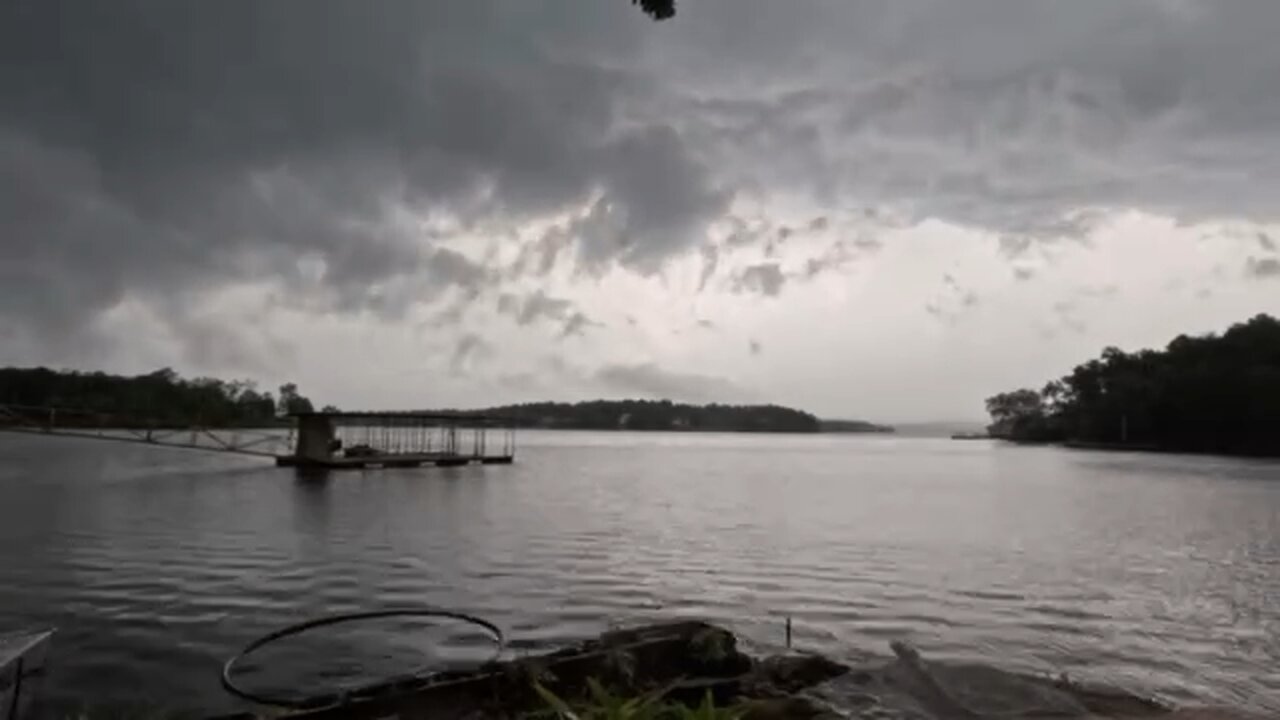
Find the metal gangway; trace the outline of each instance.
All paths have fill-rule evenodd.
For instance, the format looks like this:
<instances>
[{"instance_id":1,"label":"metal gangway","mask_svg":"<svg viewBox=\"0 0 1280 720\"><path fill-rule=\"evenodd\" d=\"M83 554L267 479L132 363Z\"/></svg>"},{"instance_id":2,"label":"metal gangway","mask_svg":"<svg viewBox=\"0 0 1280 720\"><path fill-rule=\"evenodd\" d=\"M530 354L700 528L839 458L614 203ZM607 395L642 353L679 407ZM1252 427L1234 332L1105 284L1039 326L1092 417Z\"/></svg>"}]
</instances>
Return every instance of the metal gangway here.
<instances>
[{"instance_id":1,"label":"metal gangway","mask_svg":"<svg viewBox=\"0 0 1280 720\"><path fill-rule=\"evenodd\" d=\"M472 464L510 464L515 458L515 428L510 421L476 415L402 411L307 412L275 418L267 428L214 427L197 421L187 424L95 411L10 404L0 404L0 432L88 439L237 454L273 459L280 466L330 469L383 467L452 466ZM498 434L497 442L490 442L489 433Z\"/></svg>"},{"instance_id":2,"label":"metal gangway","mask_svg":"<svg viewBox=\"0 0 1280 720\"><path fill-rule=\"evenodd\" d=\"M157 421L153 419L76 409L0 404L0 432L33 434L145 444L166 447L230 453L269 458L292 454L293 432L286 426L276 429L211 428L198 422L187 424Z\"/></svg>"}]
</instances>

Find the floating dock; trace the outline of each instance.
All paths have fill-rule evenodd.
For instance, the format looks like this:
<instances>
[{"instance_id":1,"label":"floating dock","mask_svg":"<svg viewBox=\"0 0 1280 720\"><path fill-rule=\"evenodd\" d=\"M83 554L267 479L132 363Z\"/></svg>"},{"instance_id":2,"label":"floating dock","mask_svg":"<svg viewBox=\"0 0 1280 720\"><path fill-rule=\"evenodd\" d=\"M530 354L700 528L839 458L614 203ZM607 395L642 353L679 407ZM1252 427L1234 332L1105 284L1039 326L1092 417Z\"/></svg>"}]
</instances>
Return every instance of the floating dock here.
<instances>
[{"instance_id":1,"label":"floating dock","mask_svg":"<svg viewBox=\"0 0 1280 720\"><path fill-rule=\"evenodd\" d=\"M293 413L296 437L292 454L277 456L276 461L279 466L325 469L401 468L427 466L453 467L474 464L509 464L514 461L515 447L514 425L497 418L474 415L413 412L336 412Z\"/></svg>"},{"instance_id":2,"label":"floating dock","mask_svg":"<svg viewBox=\"0 0 1280 720\"><path fill-rule=\"evenodd\" d=\"M454 467L475 464L493 465L500 464L512 464L514 460L513 456L487 456L477 457L422 453L423 454L392 454L364 457L334 457L318 460L287 455L277 456L276 465L282 467L313 467L329 469L407 468L428 465L440 467Z\"/></svg>"}]
</instances>

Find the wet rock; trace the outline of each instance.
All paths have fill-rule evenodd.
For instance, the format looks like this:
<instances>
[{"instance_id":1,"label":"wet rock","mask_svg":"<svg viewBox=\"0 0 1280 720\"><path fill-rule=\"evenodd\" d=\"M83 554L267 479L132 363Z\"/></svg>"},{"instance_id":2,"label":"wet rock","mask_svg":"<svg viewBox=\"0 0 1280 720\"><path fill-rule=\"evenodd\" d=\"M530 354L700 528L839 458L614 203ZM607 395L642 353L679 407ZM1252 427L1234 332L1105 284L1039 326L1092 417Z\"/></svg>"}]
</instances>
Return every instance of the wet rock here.
<instances>
[{"instance_id":1,"label":"wet rock","mask_svg":"<svg viewBox=\"0 0 1280 720\"><path fill-rule=\"evenodd\" d=\"M749 692L767 696L774 694L790 694L807 687L811 687L849 672L849 667L819 655L807 654L772 655L759 662L744 683Z\"/></svg>"},{"instance_id":2,"label":"wet rock","mask_svg":"<svg viewBox=\"0 0 1280 720\"><path fill-rule=\"evenodd\" d=\"M833 679L805 691L804 695L815 700L832 709L842 717L863 720L936 720L936 716L909 694L898 689L877 669L853 672Z\"/></svg>"},{"instance_id":3,"label":"wet rock","mask_svg":"<svg viewBox=\"0 0 1280 720\"><path fill-rule=\"evenodd\" d=\"M799 696L745 700L741 706L743 713L742 720L836 720L842 716L829 707L810 698Z\"/></svg>"},{"instance_id":4,"label":"wet rock","mask_svg":"<svg viewBox=\"0 0 1280 720\"><path fill-rule=\"evenodd\" d=\"M1267 720L1264 716L1223 708L1185 708L1171 713L1164 716L1163 720Z\"/></svg>"},{"instance_id":5,"label":"wet rock","mask_svg":"<svg viewBox=\"0 0 1280 720\"><path fill-rule=\"evenodd\" d=\"M1117 688L1092 684L1087 685L1072 681L1064 676L1051 682L1054 687L1068 692L1085 706L1095 717L1108 718L1122 718L1126 720L1137 720L1150 717L1167 717L1170 712L1170 708L1153 700L1135 695ZM1040 679L1032 679L1041 682L1048 682Z\"/></svg>"},{"instance_id":6,"label":"wet rock","mask_svg":"<svg viewBox=\"0 0 1280 720\"><path fill-rule=\"evenodd\" d=\"M853 669L847 674L809 689L804 693L825 703L846 718L886 720L1028 720L1043 718L1076 718L1080 720L1138 720L1149 717L1169 717L1169 708L1121 691L1087 688L1073 683L1006 672L987 665L927 661L908 645L894 644L895 661Z\"/></svg>"},{"instance_id":7,"label":"wet rock","mask_svg":"<svg viewBox=\"0 0 1280 720\"><path fill-rule=\"evenodd\" d=\"M709 693L715 705L724 706L734 704L737 700L745 695L741 676L732 678L700 678L677 681L667 687L663 699L693 707L699 706Z\"/></svg>"},{"instance_id":8,"label":"wet rock","mask_svg":"<svg viewBox=\"0 0 1280 720\"><path fill-rule=\"evenodd\" d=\"M707 626L691 634L685 647L684 656L676 664L683 667L685 674L714 677L726 677L743 674L751 670L753 665L751 658L740 652L737 647L737 637L732 633L719 627Z\"/></svg>"},{"instance_id":9,"label":"wet rock","mask_svg":"<svg viewBox=\"0 0 1280 720\"><path fill-rule=\"evenodd\" d=\"M990 716L1021 718L1038 717L1084 718L1090 714L1089 709L1068 691L985 665L926 663L915 649L903 643L894 643L892 647L898 660L884 671L898 688L911 694L918 703L941 716L978 719Z\"/></svg>"}]
</instances>

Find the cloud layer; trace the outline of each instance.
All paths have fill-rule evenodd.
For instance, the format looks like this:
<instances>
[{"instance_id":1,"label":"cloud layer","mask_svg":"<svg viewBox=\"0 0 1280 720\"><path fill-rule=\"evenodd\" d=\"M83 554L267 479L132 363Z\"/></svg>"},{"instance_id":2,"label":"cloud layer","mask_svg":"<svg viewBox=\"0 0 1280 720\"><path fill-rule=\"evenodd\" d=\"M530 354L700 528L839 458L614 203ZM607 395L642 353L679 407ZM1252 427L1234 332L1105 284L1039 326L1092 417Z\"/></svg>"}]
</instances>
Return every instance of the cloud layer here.
<instances>
[{"instance_id":1,"label":"cloud layer","mask_svg":"<svg viewBox=\"0 0 1280 720\"><path fill-rule=\"evenodd\" d=\"M417 3L392 0L367 9L342 2L204 3L128 1L99 6L73 2L7 3L0 16L0 217L5 239L0 251L0 315L48 334L76 333L99 312L133 295L178 304L199 291L224 284L267 280L323 310L394 312L454 285L475 289L487 272L439 242L464 229L580 211L580 254L594 264L618 262L650 272L673 250L692 244L727 200L675 131L664 123L626 123L616 108L621 95L644 92L633 74L610 66L629 57L644 19L625 7L566 7L535 14L519 2Z\"/></svg>"},{"instance_id":2,"label":"cloud layer","mask_svg":"<svg viewBox=\"0 0 1280 720\"><path fill-rule=\"evenodd\" d=\"M919 255L929 287L891 279L911 313L949 326L990 311L994 278L1032 288L1049 279L1060 248L1087 247L1132 215L1246 228L1247 254L1218 257L1217 282L1263 287L1275 281L1280 170L1280 5L1268 0L1213 3L1194 0L955 2L944 0L698 0L668 22L654 23L624 0L421 2L119 0L107 3L47 0L0 4L0 332L6 339L4 361L91 362L109 349L133 363L197 358L212 368L270 366L317 326L426 327L440 337L438 368L466 377L510 355L570 344L590 356L589 378L639 392L690 387L722 370L672 374L661 366L693 368L694 339L672 347L673 329L694 322L697 302L716 309L715 334L756 366L786 361L784 347L725 308L779 306L806 297L839 301L840 283L893 267L893 243L953 231L997 249L1004 266L979 279ZM1078 308L1062 306L1060 324L1083 328ZM138 336L163 338L143 352Z\"/></svg>"}]
</instances>

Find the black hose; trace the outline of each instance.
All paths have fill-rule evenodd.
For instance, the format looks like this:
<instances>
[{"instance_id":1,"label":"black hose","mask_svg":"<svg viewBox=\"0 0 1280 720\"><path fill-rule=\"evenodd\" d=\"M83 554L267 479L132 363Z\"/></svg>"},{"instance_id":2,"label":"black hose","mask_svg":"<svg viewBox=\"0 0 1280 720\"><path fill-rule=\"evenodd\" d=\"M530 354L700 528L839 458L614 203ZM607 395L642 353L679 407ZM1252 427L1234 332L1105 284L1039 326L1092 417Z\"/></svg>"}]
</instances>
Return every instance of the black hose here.
<instances>
[{"instance_id":1,"label":"black hose","mask_svg":"<svg viewBox=\"0 0 1280 720\"><path fill-rule=\"evenodd\" d=\"M254 651L274 641L319 627L361 620L404 616L447 618L457 620L482 628L492 634L495 641L494 655L485 662L495 660L501 652L505 642L503 633L497 626L481 618L458 612L436 609L392 609L333 615L314 619L288 626L265 635L251 642L224 664L221 676L221 684L226 691L243 699L260 704L293 709L308 709L339 702L343 695L335 694L300 699L259 694L239 687L232 681L232 674L235 663Z\"/></svg>"}]
</instances>

